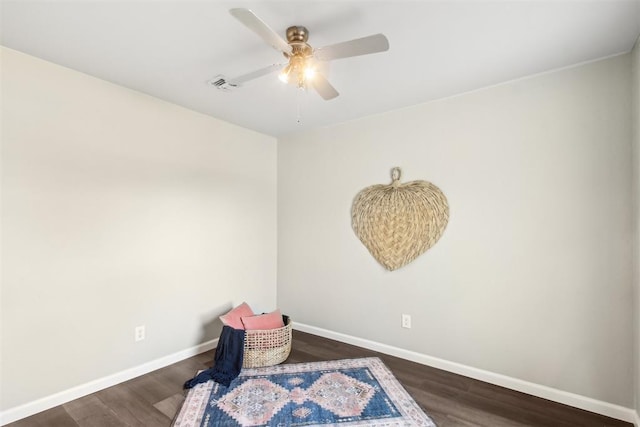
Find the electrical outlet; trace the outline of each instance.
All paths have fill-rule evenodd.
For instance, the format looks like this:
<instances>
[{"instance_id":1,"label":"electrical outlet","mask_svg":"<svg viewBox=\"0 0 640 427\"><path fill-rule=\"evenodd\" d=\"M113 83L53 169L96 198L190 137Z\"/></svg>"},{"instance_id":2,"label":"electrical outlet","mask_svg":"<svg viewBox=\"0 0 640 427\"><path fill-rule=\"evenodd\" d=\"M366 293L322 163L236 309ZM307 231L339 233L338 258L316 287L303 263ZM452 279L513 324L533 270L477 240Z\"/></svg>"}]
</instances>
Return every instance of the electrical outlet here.
<instances>
[{"instance_id":1,"label":"electrical outlet","mask_svg":"<svg viewBox=\"0 0 640 427\"><path fill-rule=\"evenodd\" d=\"M141 326L137 326L135 329L135 341L137 342L145 339L145 326L143 325Z\"/></svg>"},{"instance_id":2,"label":"electrical outlet","mask_svg":"<svg viewBox=\"0 0 640 427\"><path fill-rule=\"evenodd\" d=\"M402 314L402 322L401 324L403 328L411 328L411 316L407 314Z\"/></svg>"}]
</instances>

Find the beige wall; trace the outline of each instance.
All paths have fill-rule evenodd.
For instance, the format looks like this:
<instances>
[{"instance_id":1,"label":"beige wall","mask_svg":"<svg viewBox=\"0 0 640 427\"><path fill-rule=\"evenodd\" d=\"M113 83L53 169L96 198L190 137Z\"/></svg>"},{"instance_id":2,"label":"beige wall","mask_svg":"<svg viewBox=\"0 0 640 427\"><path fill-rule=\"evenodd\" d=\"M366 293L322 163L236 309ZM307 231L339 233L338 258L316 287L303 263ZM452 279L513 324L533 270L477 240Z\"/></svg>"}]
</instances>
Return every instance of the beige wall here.
<instances>
[{"instance_id":1,"label":"beige wall","mask_svg":"<svg viewBox=\"0 0 640 427\"><path fill-rule=\"evenodd\" d=\"M232 305L246 299L259 311L276 306L276 263L279 270L278 305L301 322L626 406L640 408L638 256L631 257L631 223L638 249L639 54L638 47L631 54L282 139L278 151L278 254L276 258L276 140L114 85L2 48L1 267L1 411L141 364L215 338L221 328L215 317ZM359 190L374 183L387 183L391 166L402 166L405 180L428 179L443 189L451 204L451 221L441 241L413 263L391 274L381 269L350 229L350 201ZM133 343L133 328L146 324L147 340ZM413 329L400 329L400 313L412 314ZM635 378L631 373L635 305ZM629 142L635 147L633 180ZM634 191L635 213L627 195ZM633 120L628 111L633 98Z\"/></svg>"},{"instance_id":2,"label":"beige wall","mask_svg":"<svg viewBox=\"0 0 640 427\"><path fill-rule=\"evenodd\" d=\"M634 232L634 251L633 262L635 298L634 303L635 325L635 348L634 352L635 368L635 403L638 419L640 422L640 39L639 37L632 52L632 69L633 107L632 111L633 115L632 119L633 133L632 138L633 154L633 188L634 216L633 220Z\"/></svg>"},{"instance_id":3,"label":"beige wall","mask_svg":"<svg viewBox=\"0 0 640 427\"><path fill-rule=\"evenodd\" d=\"M257 310L273 309L276 302L276 140L76 72L3 48L2 60L2 411L130 368L217 338L221 327L216 316L245 299ZM146 340L134 343L134 327L145 324Z\"/></svg>"},{"instance_id":4,"label":"beige wall","mask_svg":"<svg viewBox=\"0 0 640 427\"><path fill-rule=\"evenodd\" d=\"M627 407L633 407L632 350L633 335L631 269L631 174L630 55L516 81L455 97L279 139L278 160L278 305L298 322L362 338ZM391 273L381 268L358 240L350 227L351 199L365 186L390 182L390 169L401 166L404 180L426 179L440 187L449 199L451 214L449 225L439 243L408 266ZM401 313L412 315L413 329L400 328Z\"/></svg>"}]
</instances>

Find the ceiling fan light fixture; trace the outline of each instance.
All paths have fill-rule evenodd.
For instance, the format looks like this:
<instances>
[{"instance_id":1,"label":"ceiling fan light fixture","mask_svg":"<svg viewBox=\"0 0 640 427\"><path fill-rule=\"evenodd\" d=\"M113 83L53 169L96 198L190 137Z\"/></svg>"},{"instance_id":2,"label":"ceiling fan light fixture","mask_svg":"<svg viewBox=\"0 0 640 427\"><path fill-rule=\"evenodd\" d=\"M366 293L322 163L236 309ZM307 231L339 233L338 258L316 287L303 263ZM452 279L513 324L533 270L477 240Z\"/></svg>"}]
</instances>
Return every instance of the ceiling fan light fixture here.
<instances>
[{"instance_id":1,"label":"ceiling fan light fixture","mask_svg":"<svg viewBox=\"0 0 640 427\"><path fill-rule=\"evenodd\" d=\"M287 64L280 73L278 77L280 81L284 83L288 83L290 74L291 74L292 68L291 64Z\"/></svg>"},{"instance_id":2,"label":"ceiling fan light fixture","mask_svg":"<svg viewBox=\"0 0 640 427\"><path fill-rule=\"evenodd\" d=\"M294 54L289 57L289 63L283 68L278 77L284 83L291 83L301 88L306 88L306 83L310 81L315 73L315 71L309 63L308 58L300 54Z\"/></svg>"},{"instance_id":3,"label":"ceiling fan light fixture","mask_svg":"<svg viewBox=\"0 0 640 427\"><path fill-rule=\"evenodd\" d=\"M316 74L316 71L314 67L309 65L307 65L304 70L304 80L307 82L312 81L314 78Z\"/></svg>"}]
</instances>

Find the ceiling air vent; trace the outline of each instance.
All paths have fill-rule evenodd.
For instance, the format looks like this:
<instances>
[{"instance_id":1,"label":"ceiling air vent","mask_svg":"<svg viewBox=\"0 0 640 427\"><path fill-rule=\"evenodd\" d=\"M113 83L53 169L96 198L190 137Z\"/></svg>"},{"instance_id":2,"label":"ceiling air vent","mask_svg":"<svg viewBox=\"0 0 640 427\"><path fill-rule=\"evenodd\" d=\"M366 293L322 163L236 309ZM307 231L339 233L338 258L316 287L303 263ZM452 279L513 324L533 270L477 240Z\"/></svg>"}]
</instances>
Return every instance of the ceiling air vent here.
<instances>
[{"instance_id":1,"label":"ceiling air vent","mask_svg":"<svg viewBox=\"0 0 640 427\"><path fill-rule=\"evenodd\" d=\"M225 76L221 75L217 75L212 79L208 81L208 84L220 90L226 91L230 91L238 88L239 86L235 84L229 82Z\"/></svg>"}]
</instances>

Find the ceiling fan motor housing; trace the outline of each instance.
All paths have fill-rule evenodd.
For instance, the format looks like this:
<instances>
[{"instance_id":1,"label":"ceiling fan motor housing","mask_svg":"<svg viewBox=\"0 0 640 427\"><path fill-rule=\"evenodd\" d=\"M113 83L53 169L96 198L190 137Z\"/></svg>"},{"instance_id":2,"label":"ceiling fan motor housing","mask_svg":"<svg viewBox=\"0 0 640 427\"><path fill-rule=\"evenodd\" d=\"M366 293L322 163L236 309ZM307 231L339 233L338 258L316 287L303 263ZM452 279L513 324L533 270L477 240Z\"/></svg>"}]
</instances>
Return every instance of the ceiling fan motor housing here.
<instances>
[{"instance_id":1,"label":"ceiling fan motor housing","mask_svg":"<svg viewBox=\"0 0 640 427\"><path fill-rule=\"evenodd\" d=\"M306 43L308 39L309 34L307 29L303 26L292 26L286 29L286 33L287 41L290 43Z\"/></svg>"},{"instance_id":2,"label":"ceiling fan motor housing","mask_svg":"<svg viewBox=\"0 0 640 427\"><path fill-rule=\"evenodd\" d=\"M299 57L307 57L312 55L313 51L310 45L307 44L309 33L305 26L292 26L287 29L286 34L288 44L290 45L292 49L291 53L284 53L286 58Z\"/></svg>"}]
</instances>

